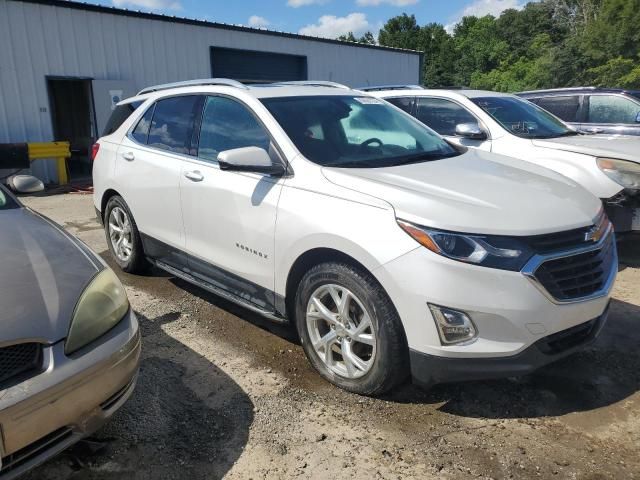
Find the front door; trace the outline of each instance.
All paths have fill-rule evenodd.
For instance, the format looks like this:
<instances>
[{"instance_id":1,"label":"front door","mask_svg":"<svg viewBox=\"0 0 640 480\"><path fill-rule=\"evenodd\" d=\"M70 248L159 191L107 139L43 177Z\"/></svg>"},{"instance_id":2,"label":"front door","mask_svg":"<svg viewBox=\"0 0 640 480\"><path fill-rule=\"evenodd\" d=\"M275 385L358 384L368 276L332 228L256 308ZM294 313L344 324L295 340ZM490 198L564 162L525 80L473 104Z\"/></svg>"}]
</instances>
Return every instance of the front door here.
<instances>
[{"instance_id":1,"label":"front door","mask_svg":"<svg viewBox=\"0 0 640 480\"><path fill-rule=\"evenodd\" d=\"M416 110L416 118L431 128L451 142L461 146L482 149L482 150L491 151L491 141L488 139L472 139L463 137L456 135L456 126L460 124L476 124L487 131L482 125L481 121L477 118L463 106L454 101L442 98L428 97L419 97L417 101Z\"/></svg>"},{"instance_id":2,"label":"front door","mask_svg":"<svg viewBox=\"0 0 640 480\"><path fill-rule=\"evenodd\" d=\"M274 311L274 243L277 207L283 180L260 174L234 172L221 170L217 162L217 156L222 151L251 146L259 147L269 151L273 157L277 156L269 135L257 118L245 105L229 97L213 96L206 99L200 132L197 158L184 160L181 178L182 204L187 250L193 275L269 311Z\"/></svg>"}]
</instances>

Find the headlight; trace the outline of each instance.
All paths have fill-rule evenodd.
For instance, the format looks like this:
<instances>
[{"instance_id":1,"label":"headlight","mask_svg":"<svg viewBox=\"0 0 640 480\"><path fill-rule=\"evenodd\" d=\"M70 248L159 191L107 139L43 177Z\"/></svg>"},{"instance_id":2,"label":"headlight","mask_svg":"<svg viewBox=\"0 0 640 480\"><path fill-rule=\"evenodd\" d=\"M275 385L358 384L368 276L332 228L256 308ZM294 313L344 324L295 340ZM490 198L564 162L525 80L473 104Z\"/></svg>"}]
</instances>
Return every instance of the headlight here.
<instances>
[{"instance_id":1,"label":"headlight","mask_svg":"<svg viewBox=\"0 0 640 480\"><path fill-rule=\"evenodd\" d=\"M527 245L511 237L475 235L469 235L435 230L420 226L401 220L397 220L400 227L418 242L433 252L455 260L504 270L519 271L531 257L533 253Z\"/></svg>"},{"instance_id":2,"label":"headlight","mask_svg":"<svg viewBox=\"0 0 640 480\"><path fill-rule=\"evenodd\" d=\"M112 270L108 268L98 274L85 289L77 303L74 312L70 328L65 345L65 354L71 354L104 334L120 322L129 309L129 303L124 288L118 278Z\"/></svg>"},{"instance_id":3,"label":"headlight","mask_svg":"<svg viewBox=\"0 0 640 480\"><path fill-rule=\"evenodd\" d=\"M599 168L611 179L622 186L629 189L640 189L640 164L629 161L606 158L597 158L596 160Z\"/></svg>"}]
</instances>

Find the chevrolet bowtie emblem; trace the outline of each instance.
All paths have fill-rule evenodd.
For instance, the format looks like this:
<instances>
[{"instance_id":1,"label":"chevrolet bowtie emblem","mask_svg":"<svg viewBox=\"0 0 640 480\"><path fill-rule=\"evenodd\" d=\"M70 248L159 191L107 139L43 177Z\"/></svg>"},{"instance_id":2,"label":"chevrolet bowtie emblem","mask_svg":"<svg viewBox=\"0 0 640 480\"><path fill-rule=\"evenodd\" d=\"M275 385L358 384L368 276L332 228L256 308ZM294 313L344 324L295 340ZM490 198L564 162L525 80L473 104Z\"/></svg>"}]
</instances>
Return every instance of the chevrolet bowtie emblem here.
<instances>
[{"instance_id":1,"label":"chevrolet bowtie emblem","mask_svg":"<svg viewBox=\"0 0 640 480\"><path fill-rule=\"evenodd\" d=\"M592 241L596 243L603 237L606 223L602 223L593 227L587 232L585 234L585 241Z\"/></svg>"}]
</instances>

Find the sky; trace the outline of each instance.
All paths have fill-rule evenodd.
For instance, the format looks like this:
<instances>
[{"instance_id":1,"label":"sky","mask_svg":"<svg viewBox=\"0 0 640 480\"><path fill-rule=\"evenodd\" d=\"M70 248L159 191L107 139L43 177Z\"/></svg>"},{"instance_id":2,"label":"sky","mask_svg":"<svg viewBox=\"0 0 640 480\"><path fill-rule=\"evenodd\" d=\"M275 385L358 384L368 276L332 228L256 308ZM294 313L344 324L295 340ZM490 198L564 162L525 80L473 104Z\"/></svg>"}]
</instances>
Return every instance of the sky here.
<instances>
[{"instance_id":1,"label":"sky","mask_svg":"<svg viewBox=\"0 0 640 480\"><path fill-rule=\"evenodd\" d=\"M436 21L446 26L449 30L465 15L496 15L508 8L521 8L526 0L447 0L443 1L429 0L90 0L90 3L225 23L236 24L281 31L332 38L352 31L357 37L370 30L376 35L386 20L402 13L415 14L420 25Z\"/></svg>"}]
</instances>

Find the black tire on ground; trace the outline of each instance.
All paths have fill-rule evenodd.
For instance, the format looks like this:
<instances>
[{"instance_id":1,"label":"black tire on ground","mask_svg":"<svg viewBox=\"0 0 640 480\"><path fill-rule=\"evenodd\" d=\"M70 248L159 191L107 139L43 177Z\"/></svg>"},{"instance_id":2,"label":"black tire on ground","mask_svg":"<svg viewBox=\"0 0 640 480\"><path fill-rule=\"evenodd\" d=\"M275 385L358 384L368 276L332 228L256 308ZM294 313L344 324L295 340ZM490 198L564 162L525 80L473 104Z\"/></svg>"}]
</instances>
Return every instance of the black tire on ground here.
<instances>
[{"instance_id":1,"label":"black tire on ground","mask_svg":"<svg viewBox=\"0 0 640 480\"><path fill-rule=\"evenodd\" d=\"M343 389L360 395L375 396L381 395L405 381L409 374L409 353L405 334L398 314L390 299L382 287L371 274L360 268L344 263L335 263L331 262L318 265L309 270L303 277L298 287L295 300L295 321L305 354L313 366L326 380ZM330 369L319 356L311 344L306 318L307 306L312 295L318 288L326 284L335 284L348 289L360 300L370 316L376 339L376 354L370 370L360 378L351 379L340 375Z\"/></svg>"},{"instance_id":2,"label":"black tire on ground","mask_svg":"<svg viewBox=\"0 0 640 480\"><path fill-rule=\"evenodd\" d=\"M134 274L147 272L150 265L145 257L143 249L142 242L136 223L124 199L118 195L114 195L108 200L104 214L104 226L107 243L110 251L115 261L123 271ZM109 233L109 220L112 210L117 207L124 211L128 218L131 228L132 252L129 258L125 261L119 258L114 249Z\"/></svg>"}]
</instances>

